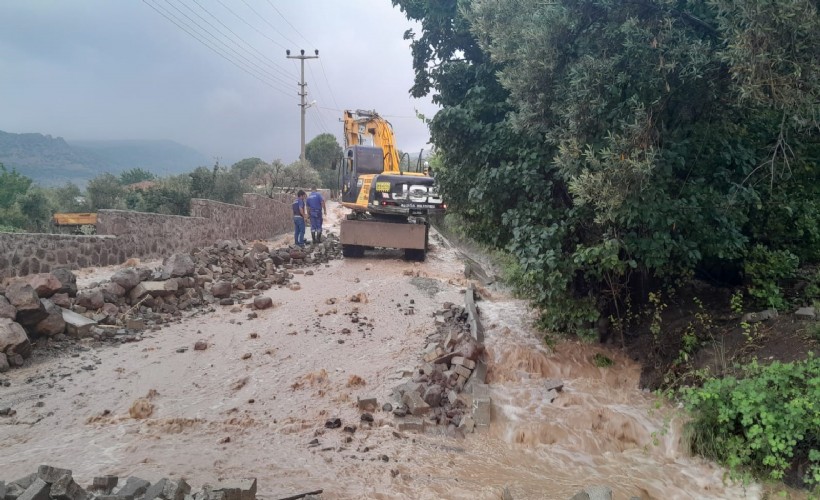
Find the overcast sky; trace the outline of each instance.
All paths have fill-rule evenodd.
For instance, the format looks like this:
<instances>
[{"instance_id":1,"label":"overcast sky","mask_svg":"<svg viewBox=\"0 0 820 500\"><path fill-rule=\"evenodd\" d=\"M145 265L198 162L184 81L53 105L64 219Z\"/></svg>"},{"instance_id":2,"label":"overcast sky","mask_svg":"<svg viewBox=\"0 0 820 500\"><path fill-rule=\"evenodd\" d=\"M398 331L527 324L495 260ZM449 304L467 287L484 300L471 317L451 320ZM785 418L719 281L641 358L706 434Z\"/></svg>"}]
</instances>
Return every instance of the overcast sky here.
<instances>
[{"instance_id":1,"label":"overcast sky","mask_svg":"<svg viewBox=\"0 0 820 500\"><path fill-rule=\"evenodd\" d=\"M429 149L427 127L414 116L416 109L430 116L437 109L427 100L415 100L407 93L414 78L409 42L402 39L404 31L413 26L389 0L0 0L0 130L13 133L38 132L71 140L102 139L171 139L229 163L248 157L294 161L299 157L300 113L298 91L299 61L286 59L284 49L311 54L318 48L320 58L305 61L308 101L317 103L306 111L306 142L322 132L332 132L341 143L341 109L375 109L392 122L400 150L417 153L422 148ZM209 42L210 49L162 15Z\"/></svg>"}]
</instances>

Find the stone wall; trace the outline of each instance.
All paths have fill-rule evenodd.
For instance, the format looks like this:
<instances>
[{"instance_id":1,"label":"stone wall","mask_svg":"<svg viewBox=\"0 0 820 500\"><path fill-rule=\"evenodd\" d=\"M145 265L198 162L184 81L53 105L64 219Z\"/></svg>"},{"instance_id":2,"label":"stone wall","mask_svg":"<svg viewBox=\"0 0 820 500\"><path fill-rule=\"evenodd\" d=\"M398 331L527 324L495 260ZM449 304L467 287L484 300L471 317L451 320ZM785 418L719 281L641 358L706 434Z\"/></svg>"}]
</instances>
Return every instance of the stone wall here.
<instances>
[{"instance_id":1,"label":"stone wall","mask_svg":"<svg viewBox=\"0 0 820 500\"><path fill-rule=\"evenodd\" d=\"M226 204L210 200L191 199L191 217L176 216L116 210L102 210L98 212L96 236L87 236L23 233L0 233L0 278L46 272L59 267L75 268L119 264L133 257L145 259L160 258L179 252L187 252L194 248L209 245L221 239L265 239L290 231L293 225L290 208L291 195L278 195L273 199L254 194L243 194L244 206Z\"/></svg>"}]
</instances>

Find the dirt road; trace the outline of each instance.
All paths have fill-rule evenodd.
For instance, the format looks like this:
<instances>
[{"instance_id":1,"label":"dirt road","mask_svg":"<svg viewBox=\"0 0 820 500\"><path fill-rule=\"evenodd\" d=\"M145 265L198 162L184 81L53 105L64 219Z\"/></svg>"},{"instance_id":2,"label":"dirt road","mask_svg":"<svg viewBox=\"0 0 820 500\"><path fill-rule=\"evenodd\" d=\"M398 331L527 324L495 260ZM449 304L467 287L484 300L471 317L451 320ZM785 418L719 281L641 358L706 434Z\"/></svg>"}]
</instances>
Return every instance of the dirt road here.
<instances>
[{"instance_id":1,"label":"dirt road","mask_svg":"<svg viewBox=\"0 0 820 500\"><path fill-rule=\"evenodd\" d=\"M248 310L217 306L216 312L200 314L148 335L144 341L114 347L85 341L80 352L72 351L8 373L12 386L0 389L0 400L13 403L18 415L0 419L0 479L13 479L31 472L41 463L70 468L81 484L100 474L136 475L152 481L165 477L183 477L196 487L217 478L258 477L260 498L273 499L322 487L325 498L500 498L505 486L514 498L568 498L588 484L608 484L617 498L755 498L758 490L724 487L721 468L688 457L678 449L678 434L665 411L653 412L653 398L637 389L638 367L616 353L608 353L616 362L613 368L596 368L590 360L597 347L566 343L549 352L528 325L532 315L527 305L497 292L480 304L487 333L494 422L490 429L459 439L435 432L422 435L395 432L393 415L377 410L372 428L361 424L356 397L378 397L380 406L400 380L395 371L418 364L426 335L434 330L431 314L447 301L461 303L466 282L457 252L436 238L426 263L405 263L399 251L380 251L361 259L338 260L314 269L314 275L296 274L299 290L283 287L266 291L276 305L249 321ZM539 383L550 376L564 379L565 390L552 405L544 404ZM153 408L148 418L135 419L128 413L137 399L145 397ZM332 416L359 427L354 434L323 427ZM328 222L334 232L342 210L334 205ZM83 273L83 279L92 279L111 270ZM206 351L193 350L196 341L208 342ZM359 294L364 300L352 303L349 297Z\"/></svg>"}]
</instances>

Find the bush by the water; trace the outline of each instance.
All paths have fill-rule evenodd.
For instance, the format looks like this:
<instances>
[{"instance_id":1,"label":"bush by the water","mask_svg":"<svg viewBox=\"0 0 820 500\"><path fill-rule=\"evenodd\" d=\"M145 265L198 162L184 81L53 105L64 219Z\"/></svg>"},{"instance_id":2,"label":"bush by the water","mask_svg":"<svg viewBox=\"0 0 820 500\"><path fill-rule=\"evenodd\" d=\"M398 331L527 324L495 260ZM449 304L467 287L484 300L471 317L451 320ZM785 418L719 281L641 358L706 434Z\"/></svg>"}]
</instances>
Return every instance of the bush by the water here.
<instances>
[{"instance_id":1,"label":"bush by the water","mask_svg":"<svg viewBox=\"0 0 820 500\"><path fill-rule=\"evenodd\" d=\"M765 367L755 363L743 367L743 378L728 377L710 380L700 388L688 388L683 391L684 399L693 417L687 428L692 451L725 464L736 472L749 473L759 478L783 479L790 469L794 468L799 480L816 488L820 487L820 358L809 356L807 360L790 363L775 362Z\"/></svg>"}]
</instances>

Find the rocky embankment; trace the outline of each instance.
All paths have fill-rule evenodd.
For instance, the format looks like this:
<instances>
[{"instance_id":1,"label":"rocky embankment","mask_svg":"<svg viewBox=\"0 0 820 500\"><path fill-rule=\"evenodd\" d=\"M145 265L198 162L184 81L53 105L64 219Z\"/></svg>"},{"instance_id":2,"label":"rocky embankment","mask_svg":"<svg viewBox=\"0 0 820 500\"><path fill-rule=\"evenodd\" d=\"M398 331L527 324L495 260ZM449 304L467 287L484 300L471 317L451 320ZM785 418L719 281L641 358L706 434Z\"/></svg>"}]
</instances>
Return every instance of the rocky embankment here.
<instances>
[{"instance_id":1,"label":"rocky embankment","mask_svg":"<svg viewBox=\"0 0 820 500\"><path fill-rule=\"evenodd\" d=\"M157 330L170 323L182 321L183 317L217 305L264 309L272 306L271 298L260 296L261 292L275 286L297 288L299 284L291 282L298 273L312 274L310 268L340 257L340 246L336 237L331 234L324 242L306 248L290 247L271 249L259 242L251 244L242 241L224 240L209 247L197 249L187 254L175 254L167 258L158 269L130 265L119 269L108 279L78 290L76 277L69 269L58 269L51 272L10 279L0 285L0 373L24 364L34 348L57 348L73 339L92 337L97 341L130 342L141 340L146 331ZM255 317L255 312L249 311L249 319Z\"/></svg>"}]
</instances>

